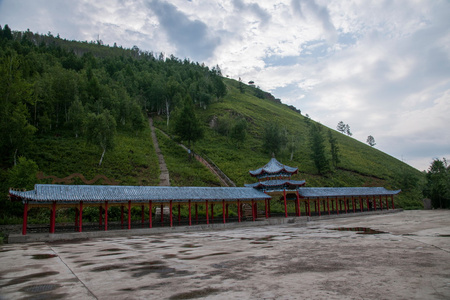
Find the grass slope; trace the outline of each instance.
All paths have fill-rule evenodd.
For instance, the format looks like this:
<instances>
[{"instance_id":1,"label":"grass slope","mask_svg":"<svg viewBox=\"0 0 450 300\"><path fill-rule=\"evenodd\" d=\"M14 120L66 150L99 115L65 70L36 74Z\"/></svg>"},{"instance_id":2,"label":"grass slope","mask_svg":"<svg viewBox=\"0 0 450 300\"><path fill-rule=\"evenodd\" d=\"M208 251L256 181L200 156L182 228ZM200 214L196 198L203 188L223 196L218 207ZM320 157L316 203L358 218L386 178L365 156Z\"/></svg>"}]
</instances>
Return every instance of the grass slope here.
<instances>
[{"instance_id":1,"label":"grass slope","mask_svg":"<svg viewBox=\"0 0 450 300\"><path fill-rule=\"evenodd\" d=\"M230 115L244 117L248 124L248 133L245 144L239 147L231 142L227 137L218 134L208 126L205 130L205 135L203 139L196 143L196 151L205 154L211 159L239 186L255 181L248 175L248 171L262 166L268 162L271 156L263 147L264 126L270 122L280 124L287 131L289 136L295 136L298 140L298 145L291 162L290 153L286 150L276 157L279 161L290 166L299 167L299 174L293 179L305 179L308 186L383 186L389 189L402 189L403 191L398 198L398 204L406 208L422 208L420 183L423 179L423 174L410 166L376 149L338 132L332 130L333 136L337 138L341 155L341 162L336 170L325 176L319 176L310 157L310 150L308 146L309 137L308 128L304 117L286 106L267 99L260 99L253 96L251 90L247 88L244 94L239 91L237 81L225 79L229 91L224 99L211 105L206 109L199 109L197 113L206 126L216 116ZM323 131L327 141L328 128L324 127Z\"/></svg>"},{"instance_id":2,"label":"grass slope","mask_svg":"<svg viewBox=\"0 0 450 300\"><path fill-rule=\"evenodd\" d=\"M159 181L159 169L158 160L152 142L150 129L149 128L136 135L131 135L119 132L116 136L115 141L115 148L106 152L105 157L101 166L98 165L101 154L100 148L92 145L88 145L83 137L77 138L70 136L48 136L37 138L27 153L27 158L34 160L38 165L40 170L46 175L52 175L62 178L66 177L74 173L82 173L86 179L90 180L99 174L104 175L110 179L118 181L120 185L157 185ZM76 179L74 184L82 184L82 180ZM101 180L95 184L103 184ZM47 182L52 180L46 179Z\"/></svg>"}]
</instances>

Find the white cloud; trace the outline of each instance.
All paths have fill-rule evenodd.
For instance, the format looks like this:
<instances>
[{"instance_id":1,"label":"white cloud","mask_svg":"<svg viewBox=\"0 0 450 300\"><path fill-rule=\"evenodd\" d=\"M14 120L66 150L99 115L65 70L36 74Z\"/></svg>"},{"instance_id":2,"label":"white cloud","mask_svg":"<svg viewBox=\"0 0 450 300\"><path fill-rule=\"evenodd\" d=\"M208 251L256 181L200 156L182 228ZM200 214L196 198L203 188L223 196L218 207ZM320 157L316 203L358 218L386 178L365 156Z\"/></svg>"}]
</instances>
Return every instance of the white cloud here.
<instances>
[{"instance_id":1,"label":"white cloud","mask_svg":"<svg viewBox=\"0 0 450 300\"><path fill-rule=\"evenodd\" d=\"M204 61L211 66L219 64L223 73L235 78L242 77L244 82L254 80L262 89L271 91L284 102L296 106L313 118L332 128L341 120L350 125L356 138L364 142L369 134L375 137L379 149L400 158L420 169L426 169L433 157L450 156L450 137L448 133L450 95L450 3L446 1L411 1L407 0L385 1L298 0L262 1L238 0L209 1L161 0L149 2L143 0L85 1L3 0L0 4L0 20L15 30L30 30L45 33L49 31L68 39L95 40L99 36L107 44L117 43L126 47L136 45L141 49Z\"/></svg>"}]
</instances>

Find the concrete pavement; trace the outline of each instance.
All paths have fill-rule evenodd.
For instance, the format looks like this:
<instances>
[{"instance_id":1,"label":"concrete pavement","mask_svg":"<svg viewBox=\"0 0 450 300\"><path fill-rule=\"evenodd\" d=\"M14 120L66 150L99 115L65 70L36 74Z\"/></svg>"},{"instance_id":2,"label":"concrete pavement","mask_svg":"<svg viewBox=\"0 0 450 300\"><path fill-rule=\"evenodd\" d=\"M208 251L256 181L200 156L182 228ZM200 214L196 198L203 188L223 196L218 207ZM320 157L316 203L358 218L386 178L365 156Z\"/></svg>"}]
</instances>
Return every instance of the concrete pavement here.
<instances>
[{"instance_id":1,"label":"concrete pavement","mask_svg":"<svg viewBox=\"0 0 450 300\"><path fill-rule=\"evenodd\" d=\"M0 245L0 294L3 299L155 299L192 299L196 298L217 299L301 299L305 298L322 299L450 299L450 210L408 211L392 214L372 215L276 225L213 229L205 231L169 232L150 235L100 238L87 238L80 240ZM360 234L356 229L369 228L383 232L378 234Z\"/></svg>"}]
</instances>

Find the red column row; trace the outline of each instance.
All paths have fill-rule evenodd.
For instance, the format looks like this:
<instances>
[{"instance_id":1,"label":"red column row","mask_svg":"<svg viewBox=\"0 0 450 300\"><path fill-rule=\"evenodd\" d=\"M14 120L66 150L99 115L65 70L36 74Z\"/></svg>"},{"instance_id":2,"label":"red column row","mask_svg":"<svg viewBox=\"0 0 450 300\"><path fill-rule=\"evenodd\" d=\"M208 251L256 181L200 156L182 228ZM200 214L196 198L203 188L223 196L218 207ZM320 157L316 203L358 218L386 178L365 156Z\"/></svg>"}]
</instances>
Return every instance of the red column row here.
<instances>
[{"instance_id":1,"label":"red column row","mask_svg":"<svg viewBox=\"0 0 450 300\"><path fill-rule=\"evenodd\" d=\"M331 210L334 210L334 204L336 204L336 214L342 209L342 200L344 203L344 207L346 214L350 208L349 199L345 198L343 200L338 198L330 199L327 197L323 202L323 207L325 210L325 200L328 214L331 214L329 201L332 205ZM104 210L102 206L99 207L99 225L102 226L103 214L104 212L104 231L108 230L108 201L104 202ZM76 209L75 226L78 232L82 232L83 205L83 201L80 201L79 205ZM55 233L56 213L56 201L53 201L51 205L50 228L50 233ZM26 235L27 231L28 203L24 204L22 235ZM360 206L360 211L363 212L363 199L360 195L357 202L352 195L351 200L353 212L356 212L356 208L358 201ZM373 195L371 203L366 195L366 202L367 210L371 210L371 204L373 204L373 210L377 210L377 196ZM222 199L222 220L225 224L228 217L228 204ZM252 200L251 204L252 212L252 220L255 221L257 217L257 202ZM315 210L320 217L322 212L320 198L314 199L315 205ZM238 222L241 222L242 214L242 206L240 200L237 200L237 206ZM295 206L297 216L301 215L299 195L297 191ZM307 215L311 216L310 198L306 198L305 205L305 211ZM270 200L265 200L265 217L270 218ZM152 210L153 206L152 201L149 201L149 228L152 228ZM131 201L128 201L128 229L131 229ZM169 201L169 210L170 226L173 226L173 219L172 212L173 208L172 201ZM206 223L209 224L209 211L208 200L205 200ZM284 189L283 193L285 216L288 217L286 193ZM188 200L189 226L192 225L191 210L191 200ZM124 217L124 207L122 204L121 209L121 223L123 229ZM195 219L198 224L198 204L195 202ZM383 210L383 202L382 196L378 196L379 206ZM214 212L214 203L211 203L211 221L213 220ZM389 210L388 194L385 197L385 207ZM161 203L161 223L164 222L163 206ZM181 219L180 206L178 203L178 223ZM142 205L142 216L141 221L144 225L144 205ZM393 194L391 197L391 207L395 210Z\"/></svg>"}]
</instances>

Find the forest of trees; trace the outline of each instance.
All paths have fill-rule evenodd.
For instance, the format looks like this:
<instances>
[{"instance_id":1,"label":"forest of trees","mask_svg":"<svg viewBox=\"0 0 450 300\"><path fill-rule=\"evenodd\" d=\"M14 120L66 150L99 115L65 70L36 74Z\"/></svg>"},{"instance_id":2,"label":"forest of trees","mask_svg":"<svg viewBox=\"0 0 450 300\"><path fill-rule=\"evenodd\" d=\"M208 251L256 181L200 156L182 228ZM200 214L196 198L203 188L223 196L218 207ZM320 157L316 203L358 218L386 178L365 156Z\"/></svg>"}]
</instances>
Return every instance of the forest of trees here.
<instances>
[{"instance_id":1,"label":"forest of trees","mask_svg":"<svg viewBox=\"0 0 450 300\"><path fill-rule=\"evenodd\" d=\"M82 136L89 142L99 146L102 159L105 151L114 146L114 134L117 130L136 133L146 126L146 114L151 113L165 115L168 126L173 112L183 105L183 100L187 94L194 105L204 108L226 94L226 87L223 82L220 67L211 68L188 59L181 60L173 56L167 57L163 54L141 51L136 47L129 49L105 46L101 41L93 42L73 42L56 37L49 33L45 35L29 32L14 32L6 25L0 28L0 103L1 110L0 137L1 165L6 168L15 164L35 135L58 135L70 133L77 137Z\"/></svg>"}]
</instances>

